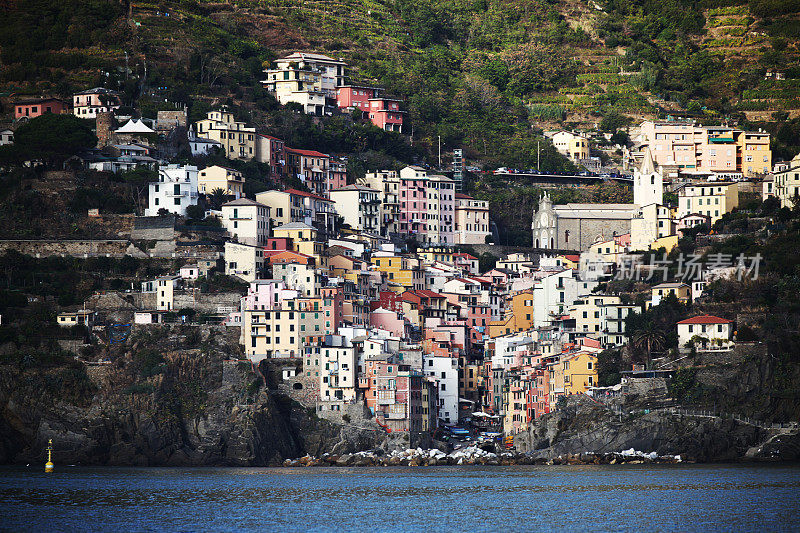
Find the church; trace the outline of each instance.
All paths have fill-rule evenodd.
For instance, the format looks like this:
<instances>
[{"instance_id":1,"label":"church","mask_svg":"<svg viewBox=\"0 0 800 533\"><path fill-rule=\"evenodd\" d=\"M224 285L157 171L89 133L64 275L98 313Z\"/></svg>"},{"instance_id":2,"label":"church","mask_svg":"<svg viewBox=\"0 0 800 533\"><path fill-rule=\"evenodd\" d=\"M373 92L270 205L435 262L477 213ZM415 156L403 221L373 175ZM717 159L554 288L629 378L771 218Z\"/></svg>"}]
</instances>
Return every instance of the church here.
<instances>
[{"instance_id":1,"label":"church","mask_svg":"<svg viewBox=\"0 0 800 533\"><path fill-rule=\"evenodd\" d=\"M651 154L648 149L640 168L634 172L634 204L576 204L554 205L546 192L541 198L532 220L533 248L586 251L595 243L609 240L619 235L631 234L631 249L648 249L650 243L673 230L670 211L663 206L663 177L656 170Z\"/></svg>"}]
</instances>

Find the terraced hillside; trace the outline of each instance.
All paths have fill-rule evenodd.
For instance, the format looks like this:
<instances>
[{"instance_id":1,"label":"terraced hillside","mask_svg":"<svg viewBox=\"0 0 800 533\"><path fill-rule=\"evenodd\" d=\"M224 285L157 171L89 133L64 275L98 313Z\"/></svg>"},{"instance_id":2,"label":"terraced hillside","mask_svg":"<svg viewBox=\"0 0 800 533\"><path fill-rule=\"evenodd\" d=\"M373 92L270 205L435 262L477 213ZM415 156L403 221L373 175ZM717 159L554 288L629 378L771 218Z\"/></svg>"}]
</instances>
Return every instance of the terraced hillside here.
<instances>
[{"instance_id":1,"label":"terraced hillside","mask_svg":"<svg viewBox=\"0 0 800 533\"><path fill-rule=\"evenodd\" d=\"M712 120L743 113L742 118L771 121L798 113L799 44L798 0L751 0L746 4L725 7L726 0L240 0L234 3L197 0L126 1L96 0L4 0L0 6L0 89L7 95L54 93L65 95L78 88L101 84L124 91L127 104L137 103L147 115L159 108L187 104L194 119L217 102L235 104L242 116L269 129L284 127L276 116L276 102L260 87L261 69L273 59L293 50L317 50L349 61L352 80L379 84L405 100L416 146L431 148L440 136L446 151L462 145L470 159L531 167L536 156L534 131L567 124L593 128L609 115L639 119L683 111ZM566 164L549 151L544 163L557 170ZM767 71L783 73L787 80L764 79Z\"/></svg>"}]
</instances>

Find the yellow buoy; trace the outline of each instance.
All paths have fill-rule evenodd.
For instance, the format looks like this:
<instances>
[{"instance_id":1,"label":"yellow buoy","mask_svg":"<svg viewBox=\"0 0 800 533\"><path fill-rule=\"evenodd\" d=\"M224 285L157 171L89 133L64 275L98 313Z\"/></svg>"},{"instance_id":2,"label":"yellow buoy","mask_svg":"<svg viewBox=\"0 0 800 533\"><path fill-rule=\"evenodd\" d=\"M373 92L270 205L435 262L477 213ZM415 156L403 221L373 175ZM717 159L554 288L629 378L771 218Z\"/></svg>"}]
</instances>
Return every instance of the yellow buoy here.
<instances>
[{"instance_id":1,"label":"yellow buoy","mask_svg":"<svg viewBox=\"0 0 800 533\"><path fill-rule=\"evenodd\" d=\"M45 471L46 473L55 471L54 470L54 465L52 461L52 439L49 439L49 444L47 448L48 456L48 460L46 464L45 465Z\"/></svg>"}]
</instances>

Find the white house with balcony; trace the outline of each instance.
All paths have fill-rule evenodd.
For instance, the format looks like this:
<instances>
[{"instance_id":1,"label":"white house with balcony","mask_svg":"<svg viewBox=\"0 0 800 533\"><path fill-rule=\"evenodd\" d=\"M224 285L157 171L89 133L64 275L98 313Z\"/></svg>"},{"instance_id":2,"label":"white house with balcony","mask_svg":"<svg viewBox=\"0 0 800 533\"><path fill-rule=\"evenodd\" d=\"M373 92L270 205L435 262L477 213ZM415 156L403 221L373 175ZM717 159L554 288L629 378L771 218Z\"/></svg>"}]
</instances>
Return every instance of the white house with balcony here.
<instances>
[{"instance_id":1,"label":"white house with balcony","mask_svg":"<svg viewBox=\"0 0 800 533\"><path fill-rule=\"evenodd\" d=\"M236 238L238 242L251 245L265 245L270 231L270 207L244 197L222 204L222 224L231 236Z\"/></svg>"},{"instance_id":2,"label":"white house with balcony","mask_svg":"<svg viewBox=\"0 0 800 533\"><path fill-rule=\"evenodd\" d=\"M191 205L197 205L198 197L198 168L194 166L168 165L159 170L159 180L149 184L148 207L145 211L145 216L157 216L161 209L165 209L169 212L182 216L186 216L186 209Z\"/></svg>"},{"instance_id":3,"label":"white house with balcony","mask_svg":"<svg viewBox=\"0 0 800 533\"><path fill-rule=\"evenodd\" d=\"M423 356L423 375L436 379L436 386L438 390L438 418L445 423L457 423L459 419L458 406L458 359L453 357L434 356L431 354Z\"/></svg>"},{"instance_id":4,"label":"white house with balcony","mask_svg":"<svg viewBox=\"0 0 800 533\"><path fill-rule=\"evenodd\" d=\"M379 197L380 191L361 185L353 184L330 191L329 196L335 203L336 212L344 218L344 222L352 228L371 233L380 233L380 210L381 202Z\"/></svg>"}]
</instances>

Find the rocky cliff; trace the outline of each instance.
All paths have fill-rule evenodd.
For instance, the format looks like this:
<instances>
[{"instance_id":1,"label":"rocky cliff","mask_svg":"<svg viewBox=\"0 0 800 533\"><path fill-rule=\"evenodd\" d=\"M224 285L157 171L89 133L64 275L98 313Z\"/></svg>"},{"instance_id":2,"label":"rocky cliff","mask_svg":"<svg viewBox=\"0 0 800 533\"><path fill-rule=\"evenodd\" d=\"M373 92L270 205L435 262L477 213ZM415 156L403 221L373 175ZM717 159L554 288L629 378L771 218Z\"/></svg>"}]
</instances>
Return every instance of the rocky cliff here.
<instances>
[{"instance_id":1,"label":"rocky cliff","mask_svg":"<svg viewBox=\"0 0 800 533\"><path fill-rule=\"evenodd\" d=\"M307 454L346 453L374 447L385 437L376 425L342 426L317 418L314 413L264 385L249 363L235 360L239 344L221 328L194 329L167 328L135 333L128 344L102 354L109 363L88 365L64 357L31 361L24 359L0 367L0 463L25 463L41 461L48 439L53 439L56 463L116 465L272 465Z\"/></svg>"},{"instance_id":2,"label":"rocky cliff","mask_svg":"<svg viewBox=\"0 0 800 533\"><path fill-rule=\"evenodd\" d=\"M702 462L750 460L800 460L800 439L796 430L770 429L737 419L693 414L678 414L669 410L637 411L633 412L615 411L584 396L574 396L565 399L558 410L540 418L530 431L517 435L515 442L518 449L530 453L536 458L551 459L559 456L576 455L586 452L601 453L618 452L632 448L661 455L679 455L685 460Z\"/></svg>"}]
</instances>

